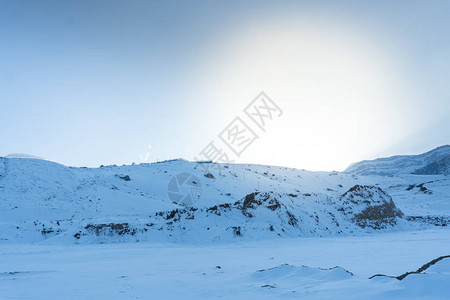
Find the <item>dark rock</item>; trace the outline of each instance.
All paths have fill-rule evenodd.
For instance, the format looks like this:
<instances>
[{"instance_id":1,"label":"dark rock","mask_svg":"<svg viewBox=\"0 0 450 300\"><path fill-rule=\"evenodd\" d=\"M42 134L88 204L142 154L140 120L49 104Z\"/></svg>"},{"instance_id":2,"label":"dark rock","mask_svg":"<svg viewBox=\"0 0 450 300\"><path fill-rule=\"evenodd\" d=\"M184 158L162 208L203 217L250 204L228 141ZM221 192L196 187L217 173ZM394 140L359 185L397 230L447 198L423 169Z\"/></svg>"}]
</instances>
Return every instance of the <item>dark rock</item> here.
<instances>
[{"instance_id":1,"label":"dark rock","mask_svg":"<svg viewBox=\"0 0 450 300\"><path fill-rule=\"evenodd\" d=\"M425 194L432 194L432 191L428 189L423 185L426 183L422 183L420 184L414 184L407 187L409 188L406 188L406 191L410 191L417 188L419 191ZM430 183L432 182L427 182Z\"/></svg>"},{"instance_id":2,"label":"dark rock","mask_svg":"<svg viewBox=\"0 0 450 300\"><path fill-rule=\"evenodd\" d=\"M116 175L117 177L125 181L129 181L132 179L128 176L130 175L119 176L121 175Z\"/></svg>"},{"instance_id":3,"label":"dark rock","mask_svg":"<svg viewBox=\"0 0 450 300\"><path fill-rule=\"evenodd\" d=\"M205 177L210 179L214 179L215 177L214 178L213 174L209 173L207 173L203 175L205 176Z\"/></svg>"},{"instance_id":4,"label":"dark rock","mask_svg":"<svg viewBox=\"0 0 450 300\"><path fill-rule=\"evenodd\" d=\"M241 229L241 227L239 226L235 226L231 227L233 231L234 236L238 236L238 237L242 236Z\"/></svg>"},{"instance_id":5,"label":"dark rock","mask_svg":"<svg viewBox=\"0 0 450 300\"><path fill-rule=\"evenodd\" d=\"M131 228L128 223L112 223L108 224L88 224L85 228L86 230L94 233L98 236L103 235L113 236L117 235L122 236L127 234L134 235L137 233L136 229Z\"/></svg>"}]
</instances>

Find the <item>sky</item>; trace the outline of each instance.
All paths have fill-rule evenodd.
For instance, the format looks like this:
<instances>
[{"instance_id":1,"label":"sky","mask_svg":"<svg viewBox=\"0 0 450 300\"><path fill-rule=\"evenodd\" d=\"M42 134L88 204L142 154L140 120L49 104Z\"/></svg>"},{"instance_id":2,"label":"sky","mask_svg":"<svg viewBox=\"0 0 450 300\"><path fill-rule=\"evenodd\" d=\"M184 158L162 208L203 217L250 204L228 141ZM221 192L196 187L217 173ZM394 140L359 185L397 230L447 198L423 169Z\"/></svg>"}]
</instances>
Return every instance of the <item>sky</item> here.
<instances>
[{"instance_id":1,"label":"sky","mask_svg":"<svg viewBox=\"0 0 450 300\"><path fill-rule=\"evenodd\" d=\"M198 159L211 143L234 162L285 166L313 170L342 170L355 161L399 154L418 154L450 142L450 92L448 88L450 73L450 1L137 1L49 1L0 1L0 156L16 153L26 153L67 165L95 167L101 165L152 162L175 158ZM238 157L219 136L237 116L258 136ZM263 132L243 111L262 91L283 111L267 121Z\"/></svg>"}]
</instances>

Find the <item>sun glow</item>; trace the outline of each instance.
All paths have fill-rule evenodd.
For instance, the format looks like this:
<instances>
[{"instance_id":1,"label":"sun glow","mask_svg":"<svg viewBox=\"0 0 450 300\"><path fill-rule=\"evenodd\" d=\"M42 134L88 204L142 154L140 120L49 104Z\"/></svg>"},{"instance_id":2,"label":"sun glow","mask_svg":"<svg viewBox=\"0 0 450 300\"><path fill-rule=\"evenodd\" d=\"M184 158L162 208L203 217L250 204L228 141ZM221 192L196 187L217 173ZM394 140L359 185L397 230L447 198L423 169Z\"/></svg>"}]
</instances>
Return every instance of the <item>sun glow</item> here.
<instances>
[{"instance_id":1,"label":"sun glow","mask_svg":"<svg viewBox=\"0 0 450 300\"><path fill-rule=\"evenodd\" d=\"M259 140L247 150L238 162L245 162L282 165L315 170L343 169L356 159L367 158L369 154L362 145L376 151L382 149L385 141L395 139L393 127L401 131L402 116L391 117L401 108L402 101L396 101L395 108L390 100L401 100L396 87L399 80L388 51L375 41L342 24L321 23L315 22L316 26L311 26L311 21L304 20L250 25L232 31L225 42L217 43L203 66L201 74L195 87L203 92L208 84L207 97L215 100L211 110L215 120L226 126L227 122L261 91L265 91L285 112L282 118L271 123L267 132L262 134Z\"/></svg>"}]
</instances>

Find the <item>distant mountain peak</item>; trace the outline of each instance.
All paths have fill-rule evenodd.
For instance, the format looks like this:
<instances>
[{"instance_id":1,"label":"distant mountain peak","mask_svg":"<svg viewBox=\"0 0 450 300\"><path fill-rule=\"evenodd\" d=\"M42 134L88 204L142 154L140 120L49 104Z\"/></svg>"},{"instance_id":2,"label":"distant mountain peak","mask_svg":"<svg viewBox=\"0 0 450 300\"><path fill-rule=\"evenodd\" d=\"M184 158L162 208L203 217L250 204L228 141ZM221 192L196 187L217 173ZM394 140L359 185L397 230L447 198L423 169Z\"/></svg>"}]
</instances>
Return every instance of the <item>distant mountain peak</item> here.
<instances>
[{"instance_id":1,"label":"distant mountain peak","mask_svg":"<svg viewBox=\"0 0 450 300\"><path fill-rule=\"evenodd\" d=\"M15 158L32 159L36 159L45 160L45 158L36 156L34 155L23 153L12 153L5 156L7 158Z\"/></svg>"},{"instance_id":2,"label":"distant mountain peak","mask_svg":"<svg viewBox=\"0 0 450 300\"><path fill-rule=\"evenodd\" d=\"M450 174L450 145L443 145L430 151L417 155L400 155L372 160L366 160L353 164L343 172L362 175L383 175L412 174L430 175L435 174Z\"/></svg>"}]
</instances>

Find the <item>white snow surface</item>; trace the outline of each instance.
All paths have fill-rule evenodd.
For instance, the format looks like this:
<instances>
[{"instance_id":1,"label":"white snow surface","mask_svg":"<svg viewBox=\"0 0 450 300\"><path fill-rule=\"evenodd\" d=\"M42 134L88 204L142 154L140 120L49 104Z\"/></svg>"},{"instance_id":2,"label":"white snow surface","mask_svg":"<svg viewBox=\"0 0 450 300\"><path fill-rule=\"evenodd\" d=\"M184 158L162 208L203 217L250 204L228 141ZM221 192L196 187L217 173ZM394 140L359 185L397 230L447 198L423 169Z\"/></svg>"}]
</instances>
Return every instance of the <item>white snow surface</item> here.
<instances>
[{"instance_id":1,"label":"white snow surface","mask_svg":"<svg viewBox=\"0 0 450 300\"><path fill-rule=\"evenodd\" d=\"M291 298L326 299L448 299L448 292L444 287L450 283L450 259L444 259L421 274L413 274L401 280L385 277L367 278L378 273L396 276L416 269L434 258L450 254L450 235L448 229L450 217L450 176L401 174L385 176L377 175L360 175L349 172L313 172L276 166L200 163L178 160L149 164L87 168L68 167L49 161L25 158L0 158L0 299L212 299L268 299ZM201 187L200 199L189 207L174 204L168 197L168 182L179 173L193 174Z\"/></svg>"},{"instance_id":2,"label":"white snow surface","mask_svg":"<svg viewBox=\"0 0 450 300\"><path fill-rule=\"evenodd\" d=\"M396 276L416 269L450 249L450 236L448 230L436 229L416 232L400 232L351 237L298 238L243 242L219 245L178 245L163 243L137 243L86 245L4 245L0 247L0 299L223 299L448 299L448 285L450 281L450 259L443 260L423 273L411 275L400 281L394 278L380 277L369 279L372 275L380 273Z\"/></svg>"}]
</instances>

